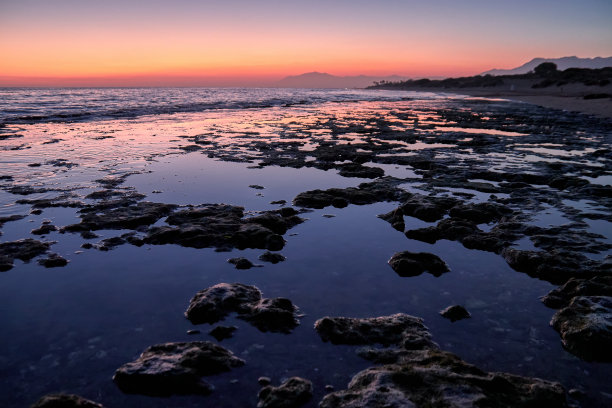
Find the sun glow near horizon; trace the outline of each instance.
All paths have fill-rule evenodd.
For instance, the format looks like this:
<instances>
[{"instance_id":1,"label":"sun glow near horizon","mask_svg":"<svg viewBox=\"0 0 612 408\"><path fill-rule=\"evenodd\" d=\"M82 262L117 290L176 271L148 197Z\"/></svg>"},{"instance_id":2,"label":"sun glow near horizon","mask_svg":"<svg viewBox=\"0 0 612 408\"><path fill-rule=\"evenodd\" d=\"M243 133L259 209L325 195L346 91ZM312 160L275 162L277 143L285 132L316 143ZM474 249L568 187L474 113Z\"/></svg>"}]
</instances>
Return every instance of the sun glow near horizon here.
<instances>
[{"instance_id":1,"label":"sun glow near horizon","mask_svg":"<svg viewBox=\"0 0 612 408\"><path fill-rule=\"evenodd\" d=\"M553 2L545 1L540 4L471 1L458 10L455 3L441 0L432 2L387 0L374 5L364 1L311 2L307 5L291 1L270 1L253 3L235 0L225 2L180 0L170 5L160 1L150 1L146 9L131 1L110 0L102 4L64 0L53 2L31 0L9 1L0 4L0 78L0 85L10 85L11 78L27 82L27 78L83 79L96 78L100 82L134 78L176 78L225 81L238 80L269 81L310 71L328 72L337 75L372 75L441 76L473 75L488 69L517 66L536 56L612 56L612 30L605 23L612 14L612 5L601 1L590 1L590 6L569 1ZM531 8L529 15L521 11L521 6Z\"/></svg>"}]
</instances>

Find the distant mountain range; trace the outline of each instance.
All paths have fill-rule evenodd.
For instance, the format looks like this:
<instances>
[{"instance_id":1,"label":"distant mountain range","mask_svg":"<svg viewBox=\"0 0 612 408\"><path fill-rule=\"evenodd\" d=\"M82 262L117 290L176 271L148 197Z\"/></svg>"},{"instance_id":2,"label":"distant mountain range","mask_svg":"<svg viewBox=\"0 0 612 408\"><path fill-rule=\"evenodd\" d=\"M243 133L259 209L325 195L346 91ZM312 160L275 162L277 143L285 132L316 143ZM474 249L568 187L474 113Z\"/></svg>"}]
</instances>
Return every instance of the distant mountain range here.
<instances>
[{"instance_id":1,"label":"distant mountain range","mask_svg":"<svg viewBox=\"0 0 612 408\"><path fill-rule=\"evenodd\" d=\"M395 75L382 77L361 75L357 76L337 76L326 73L314 72L310 72L294 76L289 76L278 81L274 85L275 87L298 88L364 88L368 86L373 85L375 81L402 81L410 78Z\"/></svg>"},{"instance_id":2,"label":"distant mountain range","mask_svg":"<svg viewBox=\"0 0 612 408\"><path fill-rule=\"evenodd\" d=\"M544 62L552 62L556 64L558 70L564 70L570 68L582 68L597 69L612 66L612 57L608 57L604 58L600 57L590 58L581 58L574 56L569 57L555 58L535 58L521 66L511 69L493 69L482 73L481 75L491 75L495 76L500 75L513 75L524 74L532 71L535 67Z\"/></svg>"}]
</instances>

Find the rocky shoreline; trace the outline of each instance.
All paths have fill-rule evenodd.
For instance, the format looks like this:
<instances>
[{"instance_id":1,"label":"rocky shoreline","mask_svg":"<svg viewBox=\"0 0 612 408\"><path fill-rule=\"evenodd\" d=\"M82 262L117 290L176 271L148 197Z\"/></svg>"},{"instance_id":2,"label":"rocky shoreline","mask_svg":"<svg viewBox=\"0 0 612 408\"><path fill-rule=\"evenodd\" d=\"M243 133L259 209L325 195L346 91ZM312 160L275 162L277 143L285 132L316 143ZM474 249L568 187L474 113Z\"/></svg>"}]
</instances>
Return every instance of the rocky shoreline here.
<instances>
[{"instance_id":1,"label":"rocky shoreline","mask_svg":"<svg viewBox=\"0 0 612 408\"><path fill-rule=\"evenodd\" d=\"M258 259L273 265L286 259L278 252L284 248L289 230L307 221L308 211L330 207L338 209L384 202L392 203L395 209L378 217L406 237L405 248L412 242L458 241L465 249L497 254L514 270L559 286L541 300L555 311L550 323L568 352L586 361L611 362L612 324L612 265L610 238L590 230L589 220L612 222L612 186L588 181L610 176L612 123L591 117L548 110L479 102L466 102L469 111L453 106L419 111L390 109L363 118L332 116L302 126L313 133L300 140L263 140L257 135L242 134L229 143L207 134L181 137L182 154L201 154L215 159L249 163L258 169L270 166L332 170L347 178L370 179L354 187L307 190L293 197L292 205L264 211L249 211L240 206L218 203L183 205L151 201L129 185L129 176L99 179L96 190L83 196L66 187L53 197L27 198L54 190L15 181L8 175L0 177L3 190L19 197L15 203L30 206L31 215L53 208L75 209L80 222L55 226L49 220L30 232L36 236L0 243L0 270L15 274L15 260L36 260L46 268L64 267L71 260L50 251L54 243L45 237L78 236L84 250L111 251L122 245L147 246L172 245L225 252L250 248L263 251ZM567 406L577 403L559 383L509 374L483 371L439 347L421 319L403 313L389 316L363 318L329 317L318 319L314 327L324 342L365 346L357 352L375 365L356 374L345 390L326 392L319 407L398 406ZM214 388L201 378L250 364L216 343L196 341L155 344L116 371L114 381L123 392L151 395L210 394ZM263 332L290 333L299 325L302 311L285 297L264 298L256 286L239 283L220 283L195 293L184 316L193 324L216 323L233 314ZM313 393L311 380L293 376L277 387L266 384L260 392L258 408L297 407L309 402ZM436 277L453 273L442 256L406 250L390 255L389 267L404 280L426 272ZM100 406L75 396L49 396L33 406ZM554 207L568 222L553 226L536 225L537 214ZM452 321L470 317L470 312L457 305L442 312ZM389 174L389 166L409 168L414 176L404 178ZM240 270L253 266L251 260L241 257L229 259ZM18 214L0 219L0 225L19 221L28 215ZM118 231L118 235L95 242L100 231ZM428 226L407 230L410 218L420 220ZM264 186L250 185L251 190L265 191ZM316 136L318 130L326 130L325 138ZM581 207L570 202L589 202ZM527 239L532 248L520 244Z\"/></svg>"}]
</instances>

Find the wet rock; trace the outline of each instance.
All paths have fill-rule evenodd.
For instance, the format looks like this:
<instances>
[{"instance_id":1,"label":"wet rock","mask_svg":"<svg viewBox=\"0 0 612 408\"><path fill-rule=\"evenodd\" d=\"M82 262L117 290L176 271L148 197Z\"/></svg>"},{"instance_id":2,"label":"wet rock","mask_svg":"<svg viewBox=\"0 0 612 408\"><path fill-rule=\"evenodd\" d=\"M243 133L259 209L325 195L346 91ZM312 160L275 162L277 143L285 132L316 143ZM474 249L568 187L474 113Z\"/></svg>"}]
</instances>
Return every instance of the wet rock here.
<instances>
[{"instance_id":1,"label":"wet rock","mask_svg":"<svg viewBox=\"0 0 612 408\"><path fill-rule=\"evenodd\" d=\"M44 396L32 405L31 408L104 408L102 405L77 395L69 394L50 394Z\"/></svg>"},{"instance_id":2,"label":"wet rock","mask_svg":"<svg viewBox=\"0 0 612 408\"><path fill-rule=\"evenodd\" d=\"M10 270L13 266L14 259L19 259L26 262L37 256L41 255L47 252L50 247L50 243L34 240L29 238L20 240L0 243L0 271L5 271Z\"/></svg>"},{"instance_id":3,"label":"wet rock","mask_svg":"<svg viewBox=\"0 0 612 408\"><path fill-rule=\"evenodd\" d=\"M484 223L489 223L493 221L499 220L504 217L512 215L513 210L508 207L501 204L486 202L481 203L471 203L458 205L450 209L449 216L456 218L466 219L479 224Z\"/></svg>"},{"instance_id":4,"label":"wet rock","mask_svg":"<svg viewBox=\"0 0 612 408\"><path fill-rule=\"evenodd\" d=\"M339 167L339 175L346 177L368 178L372 179L384 176L384 172L381 168L365 166L360 164L350 163L348 164L344 164Z\"/></svg>"},{"instance_id":5,"label":"wet rock","mask_svg":"<svg viewBox=\"0 0 612 408\"><path fill-rule=\"evenodd\" d=\"M406 231L406 238L418 240L429 243L434 243L441 239L456 240L460 240L471 235L477 234L480 231L472 221L461 219L451 218L447 218L440 221L436 226Z\"/></svg>"},{"instance_id":6,"label":"wet rock","mask_svg":"<svg viewBox=\"0 0 612 408\"><path fill-rule=\"evenodd\" d=\"M70 232L76 232L91 231L107 229L132 229L153 224L162 218L169 215L176 206L168 204L145 202L133 203L130 199L112 203L103 203L86 207L80 211L81 222L78 224L73 224L65 227L64 230Z\"/></svg>"},{"instance_id":7,"label":"wet rock","mask_svg":"<svg viewBox=\"0 0 612 408\"><path fill-rule=\"evenodd\" d=\"M258 384L262 386L266 386L271 384L271 379L268 377L263 377L263 376L258 378Z\"/></svg>"},{"instance_id":8,"label":"wet rock","mask_svg":"<svg viewBox=\"0 0 612 408\"><path fill-rule=\"evenodd\" d=\"M277 253L273 253L268 251L258 257L261 261L268 262L274 264L285 261L286 257L281 254Z\"/></svg>"},{"instance_id":9,"label":"wet rock","mask_svg":"<svg viewBox=\"0 0 612 408\"><path fill-rule=\"evenodd\" d=\"M260 190L262 190L266 188L260 185L258 185L252 184L254 185L249 185L249 188Z\"/></svg>"},{"instance_id":10,"label":"wet rock","mask_svg":"<svg viewBox=\"0 0 612 408\"><path fill-rule=\"evenodd\" d=\"M401 313L389 316L369 318L325 317L315 322L315 329L324 341L329 341L336 344L368 345L378 343L386 346L396 344L408 349L417 349L427 347L435 347L428 330L424 325L422 319Z\"/></svg>"},{"instance_id":11,"label":"wet rock","mask_svg":"<svg viewBox=\"0 0 612 408\"><path fill-rule=\"evenodd\" d=\"M397 209L385 214L378 215L378 217L390 223L393 228L399 231L403 232L405 228L405 224L403 216L403 213L401 209Z\"/></svg>"},{"instance_id":12,"label":"wet rock","mask_svg":"<svg viewBox=\"0 0 612 408\"><path fill-rule=\"evenodd\" d=\"M268 331L288 333L299 324L297 317L298 309L289 299L281 298L262 298L262 294L256 287L237 283L232 284L221 283L199 292L192 298L185 315L192 323L196 324L217 322L232 312L236 312L239 318L247 321L262 331Z\"/></svg>"},{"instance_id":13,"label":"wet rock","mask_svg":"<svg viewBox=\"0 0 612 408\"><path fill-rule=\"evenodd\" d=\"M288 229L302 222L302 218L298 217L296 211L290 208L285 208L267 212L251 218L244 218L244 208L222 204L210 204L174 212L167 218L167 222L171 226L154 227L149 230L144 240L146 243L159 245L171 243L189 247L202 248L208 247L227 248L257 248L273 250L279 250L284 246L285 242L281 235L285 233Z\"/></svg>"},{"instance_id":14,"label":"wet rock","mask_svg":"<svg viewBox=\"0 0 612 408\"><path fill-rule=\"evenodd\" d=\"M324 190L313 190L301 193L296 196L293 201L296 206L303 207L320 209L332 205L336 207L341 208L347 204L363 205L386 201L393 201L401 198L407 193L396 187L398 180L390 178L386 178L379 181L360 184L357 188L351 187L345 189L335 188Z\"/></svg>"},{"instance_id":15,"label":"wet rock","mask_svg":"<svg viewBox=\"0 0 612 408\"><path fill-rule=\"evenodd\" d=\"M199 331L201 330L196 330L190 329L192 330L187 330L187 334L190 335L194 335L202 333Z\"/></svg>"},{"instance_id":16,"label":"wet rock","mask_svg":"<svg viewBox=\"0 0 612 408\"><path fill-rule=\"evenodd\" d=\"M546 306L556 309L566 307L575 296L612 296L612 275L603 275L601 276L596 276L590 279L582 279L574 278L570 279L562 286L553 290L541 299Z\"/></svg>"},{"instance_id":17,"label":"wet rock","mask_svg":"<svg viewBox=\"0 0 612 408\"><path fill-rule=\"evenodd\" d=\"M463 319L472 317L471 315L463 306L459 305L452 305L440 311L440 315L448 319L452 322Z\"/></svg>"},{"instance_id":18,"label":"wet rock","mask_svg":"<svg viewBox=\"0 0 612 408\"><path fill-rule=\"evenodd\" d=\"M43 224L38 228L31 231L32 234L37 235L45 235L50 233L51 232L56 231L59 229L55 226L50 224Z\"/></svg>"},{"instance_id":19,"label":"wet rock","mask_svg":"<svg viewBox=\"0 0 612 408\"><path fill-rule=\"evenodd\" d=\"M260 300L263 296L257 287L236 283L220 283L197 293L191 300L185 315L193 324L210 323L214 323L222 319L232 312L243 313L247 313L250 305Z\"/></svg>"},{"instance_id":20,"label":"wet rock","mask_svg":"<svg viewBox=\"0 0 612 408\"><path fill-rule=\"evenodd\" d=\"M398 407L471 407L480 406L506 408L531 406L536 407L567 407L564 389L560 384L533 378L528 378L502 373L488 373L466 363L453 354L435 349L406 351L401 359L396 363L366 369L354 376L347 389L326 395L320 403L320 408Z\"/></svg>"},{"instance_id":21,"label":"wet rock","mask_svg":"<svg viewBox=\"0 0 612 408\"><path fill-rule=\"evenodd\" d=\"M284 382L278 387L274 387L270 385L266 386L259 391L258 400L257 408L297 408L307 403L312 397L313 388L311 381L298 377L291 377Z\"/></svg>"},{"instance_id":22,"label":"wet rock","mask_svg":"<svg viewBox=\"0 0 612 408\"><path fill-rule=\"evenodd\" d=\"M175 394L209 394L214 388L201 377L217 374L244 365L244 361L234 356L232 352L220 346L210 342L194 341L196 342L167 343L155 345L148 348L135 361L125 364L116 370L113 380L123 392L157 396L169 396Z\"/></svg>"},{"instance_id":23,"label":"wet rock","mask_svg":"<svg viewBox=\"0 0 612 408\"><path fill-rule=\"evenodd\" d=\"M236 258L232 258L228 259L228 263L235 265L236 270L237 269L249 269L255 266L252 262L247 259L243 257L238 257Z\"/></svg>"},{"instance_id":24,"label":"wet rock","mask_svg":"<svg viewBox=\"0 0 612 408\"><path fill-rule=\"evenodd\" d=\"M572 353L588 361L601 361L608 362L612 361L612 325L612 296L578 296L571 299L568 306L558 311L551 320L551 325L560 333L564 347Z\"/></svg>"},{"instance_id":25,"label":"wet rock","mask_svg":"<svg viewBox=\"0 0 612 408\"><path fill-rule=\"evenodd\" d=\"M260 330L265 332L267 331L288 333L294 328L298 326L299 322L297 318L297 308L289 299L283 298L264 298L250 305L248 313L239 314L239 318L247 321Z\"/></svg>"},{"instance_id":26,"label":"wet rock","mask_svg":"<svg viewBox=\"0 0 612 408\"><path fill-rule=\"evenodd\" d=\"M284 205L288 202L285 200L277 200L275 201L271 201L270 204L279 205Z\"/></svg>"},{"instance_id":27,"label":"wet rock","mask_svg":"<svg viewBox=\"0 0 612 408\"><path fill-rule=\"evenodd\" d=\"M45 258L39 259L38 262L41 265L47 268L62 267L67 265L68 261L64 258L57 254L50 254Z\"/></svg>"},{"instance_id":28,"label":"wet rock","mask_svg":"<svg viewBox=\"0 0 612 408\"><path fill-rule=\"evenodd\" d=\"M421 274L427 272L437 277L446 272L450 271L447 264L434 254L426 253L415 253L407 251L405 251L394 254L388 262L391 267L399 276L406 277L416 276Z\"/></svg>"},{"instance_id":29,"label":"wet rock","mask_svg":"<svg viewBox=\"0 0 612 408\"><path fill-rule=\"evenodd\" d=\"M403 203L400 207L404 215L405 215L417 218L427 222L432 222L441 219L448 211L453 206L460 202L459 200L447 197L442 197L426 196L419 194L413 194L410 198Z\"/></svg>"},{"instance_id":30,"label":"wet rock","mask_svg":"<svg viewBox=\"0 0 612 408\"><path fill-rule=\"evenodd\" d=\"M25 218L27 216L25 215L19 215L15 214L17 215L6 216L4 217L0 217L0 228L7 222L17 221Z\"/></svg>"},{"instance_id":31,"label":"wet rock","mask_svg":"<svg viewBox=\"0 0 612 408\"><path fill-rule=\"evenodd\" d=\"M237 330L237 327L233 326L216 326L215 328L208 332L208 334L212 336L218 341L220 341L233 337L233 333Z\"/></svg>"},{"instance_id":32,"label":"wet rock","mask_svg":"<svg viewBox=\"0 0 612 408\"><path fill-rule=\"evenodd\" d=\"M517 271L526 273L531 276L557 284L561 284L573 277L589 278L599 273L596 262L579 253L554 251L549 252L537 251L520 250L512 248L505 248L502 255L510 266Z\"/></svg>"}]
</instances>

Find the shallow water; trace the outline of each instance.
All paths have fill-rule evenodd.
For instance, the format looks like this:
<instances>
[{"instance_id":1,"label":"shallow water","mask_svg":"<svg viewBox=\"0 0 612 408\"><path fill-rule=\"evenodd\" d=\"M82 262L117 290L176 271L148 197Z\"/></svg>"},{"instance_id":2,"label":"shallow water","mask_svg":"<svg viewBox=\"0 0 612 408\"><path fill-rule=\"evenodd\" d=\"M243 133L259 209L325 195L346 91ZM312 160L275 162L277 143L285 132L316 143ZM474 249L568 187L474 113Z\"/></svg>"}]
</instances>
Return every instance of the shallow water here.
<instances>
[{"instance_id":1,"label":"shallow water","mask_svg":"<svg viewBox=\"0 0 612 408\"><path fill-rule=\"evenodd\" d=\"M484 369L561 381L567 389L578 387L586 391L592 404L610 402L609 364L588 363L566 352L548 322L554 312L538 300L555 286L512 270L498 254L467 249L459 243L443 240L433 245L408 239L376 216L397 208L397 202L315 210L301 215L308 220L286 233L285 263L238 271L225 260L240 255L255 261L264 250L248 249L225 252L168 245L121 246L107 252L79 248L85 240L76 234L53 232L43 238L55 242L51 249L71 261L65 268L44 269L35 262L15 261L15 268L0 275L0 322L3 328L0 345L0 406L26 406L47 393L61 391L79 394L112 407L220 406L229 407L255 406L258 376L270 376L274 384L295 374L314 381L315 395L309 406L316 406L328 384L343 390L354 373L372 364L354 354L356 348L323 343L311 327L323 315L369 317L402 312L422 317L441 347ZM76 208L45 208L41 215L29 214L31 206L15 203L20 199L54 198L60 195L90 203L84 196L101 188L96 180L109 176L126 178L118 189L143 193L148 201L180 204L225 203L243 206L248 212L280 208L270 201L293 199L300 191L355 186L368 179L341 177L336 169L257 166L271 154L259 145L262 141L283 155L290 148L305 154L337 136L344 143L368 140L375 144L397 143L396 158L414 150L435 150L440 157L474 161L488 168L518 167L527 172L539 170L535 162L524 160L523 146L481 156L449 143L437 143L435 138L467 130L451 126L456 121L440 116L439 110L489 109L487 100L469 102L433 94L348 92L344 95L315 91L280 96L269 90L261 106L239 93L241 105L195 111L180 107L168 114L158 107L155 115L141 115L148 93L114 95L84 90L66 112L80 112L83 97L93 104L130 95L134 100L127 118L106 111L79 117L77 122L59 122L61 109L45 108L46 119L24 120L31 108L21 107L5 114L3 133L23 136L0 141L0 174L14 177L12 181L1 180L0 215L28 214L23 220L7 222L2 228L2 242L25 238L46 219L58 226L79 222ZM305 315L292 334L263 333L233 316L222 323L239 327L233 338L220 342L248 363L225 374L206 378L217 388L211 396L158 398L122 394L111 380L114 371L151 345L171 341L210 340L208 324L194 327L182 316L191 297L198 291L220 282L239 282L258 286L266 297L288 297ZM398 250L432 252L449 264L451 272L436 278L428 274L410 278L399 278L386 262ZM387 132L415 132L413 117L419 117L419 133L428 137L412 142L387 140L385 134L352 133L350 127L371 117L391 119L394 127ZM365 165L384 169L386 175L407 179L403 187L415 193L428 182L409 165L369 162ZM532 215L532 224L546 227L568 221L562 207L543 206ZM475 129L468 132L509 138L509 147L529 132L517 125L510 129ZM450 304L464 304L473 318L451 324L437 313ZM491 194L466 188L444 188L439 194L469 193L473 202L487 201ZM586 220L591 232L606 233L610 223L604 220ZM29 196L8 193L12 186L28 186L42 190ZM192 146L199 135L215 142L188 153L180 147ZM406 230L435 225L405 216ZM529 110L525 106L493 100L492 106L512 110ZM164 107L180 96L158 94L158 105ZM118 236L127 231L98 231L99 239ZM529 151L544 159L550 149L534 147ZM577 209L584 203L565 201L564 205ZM283 101L266 108L270 97ZM202 334L186 335L191 328L199 328ZM40 103L59 94L44 93ZM593 151L585 146L575 158ZM72 90L60 97L72 100Z\"/></svg>"}]
</instances>

